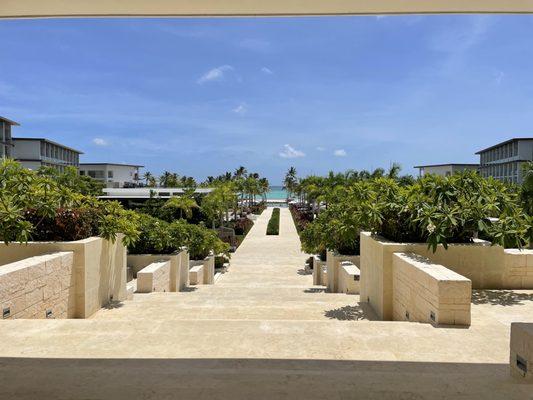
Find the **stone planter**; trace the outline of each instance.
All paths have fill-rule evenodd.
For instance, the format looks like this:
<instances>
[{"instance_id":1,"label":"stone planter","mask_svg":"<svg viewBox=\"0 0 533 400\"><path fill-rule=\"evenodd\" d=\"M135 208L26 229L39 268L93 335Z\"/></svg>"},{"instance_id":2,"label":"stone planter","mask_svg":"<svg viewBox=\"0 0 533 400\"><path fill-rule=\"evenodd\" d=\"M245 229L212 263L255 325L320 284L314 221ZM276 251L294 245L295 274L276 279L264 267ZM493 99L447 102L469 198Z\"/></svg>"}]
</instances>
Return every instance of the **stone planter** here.
<instances>
[{"instance_id":1,"label":"stone planter","mask_svg":"<svg viewBox=\"0 0 533 400\"><path fill-rule=\"evenodd\" d=\"M126 249L122 244L122 235L113 243L98 237L93 237L77 241L65 242L37 242L0 244L0 268L5 264L22 260L31 257L58 252L73 252L74 290L74 300L69 305L70 310L67 316L75 318L88 318L111 300L125 300L127 295L126 290Z\"/></svg>"},{"instance_id":2,"label":"stone planter","mask_svg":"<svg viewBox=\"0 0 533 400\"><path fill-rule=\"evenodd\" d=\"M386 320L392 320L392 253L414 253L428 258L432 263L439 264L471 280L473 289L526 289L533 288L533 250L504 249L499 246L493 246L488 242L481 240L476 240L472 243L464 244L449 244L447 251L443 246L439 246L434 254L425 243L398 243L364 231L361 235L361 259L360 263L361 277L361 301L369 302L380 318Z\"/></svg>"},{"instance_id":3,"label":"stone planter","mask_svg":"<svg viewBox=\"0 0 533 400\"><path fill-rule=\"evenodd\" d=\"M340 275L341 262L346 261L351 261L354 265L359 266L360 260L360 256L354 255L344 255L328 250L327 253L327 258L326 262L327 266L327 291L333 293L338 293L340 289L339 281Z\"/></svg>"},{"instance_id":4,"label":"stone planter","mask_svg":"<svg viewBox=\"0 0 533 400\"><path fill-rule=\"evenodd\" d=\"M202 284L214 284L215 268L215 255L208 255L205 259L201 260L191 260L189 263L189 268L201 265L203 266L203 271ZM196 280L199 282L201 279Z\"/></svg>"},{"instance_id":5,"label":"stone planter","mask_svg":"<svg viewBox=\"0 0 533 400\"><path fill-rule=\"evenodd\" d=\"M313 259L313 285L323 285L323 286L327 285L327 282L322 278L324 278L323 269L326 264L326 261L322 261L318 255L314 255L312 259Z\"/></svg>"},{"instance_id":6,"label":"stone planter","mask_svg":"<svg viewBox=\"0 0 533 400\"><path fill-rule=\"evenodd\" d=\"M128 254L127 259L127 265L132 269L134 277L137 277L138 272L153 262L169 260L171 262L170 269L170 292L176 292L183 291L189 284L189 254L186 248L172 254Z\"/></svg>"}]
</instances>

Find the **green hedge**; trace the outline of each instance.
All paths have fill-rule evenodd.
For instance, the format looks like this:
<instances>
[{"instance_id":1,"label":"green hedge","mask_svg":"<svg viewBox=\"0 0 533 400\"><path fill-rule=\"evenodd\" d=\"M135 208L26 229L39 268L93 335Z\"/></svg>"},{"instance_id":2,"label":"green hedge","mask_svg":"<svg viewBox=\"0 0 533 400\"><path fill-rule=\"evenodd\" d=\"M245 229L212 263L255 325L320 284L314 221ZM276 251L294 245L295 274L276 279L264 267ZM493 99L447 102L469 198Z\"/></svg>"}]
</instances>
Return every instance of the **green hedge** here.
<instances>
[{"instance_id":1,"label":"green hedge","mask_svg":"<svg viewBox=\"0 0 533 400\"><path fill-rule=\"evenodd\" d=\"M267 227L267 231L266 234L269 235L279 235L280 212L280 208L274 208L270 219Z\"/></svg>"}]
</instances>

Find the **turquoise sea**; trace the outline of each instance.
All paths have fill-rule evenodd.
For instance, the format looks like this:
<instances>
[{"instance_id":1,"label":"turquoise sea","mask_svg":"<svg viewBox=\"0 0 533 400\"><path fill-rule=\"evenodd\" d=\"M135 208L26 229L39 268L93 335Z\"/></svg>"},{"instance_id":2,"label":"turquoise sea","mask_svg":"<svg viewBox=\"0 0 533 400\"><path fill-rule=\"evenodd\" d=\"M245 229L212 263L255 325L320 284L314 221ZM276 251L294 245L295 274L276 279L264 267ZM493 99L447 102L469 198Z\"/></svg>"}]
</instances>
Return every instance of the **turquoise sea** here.
<instances>
[{"instance_id":1,"label":"turquoise sea","mask_svg":"<svg viewBox=\"0 0 533 400\"><path fill-rule=\"evenodd\" d=\"M267 199L272 200L284 200L287 198L287 194L286 190L284 190L282 186L272 186L271 185L270 190L267 194Z\"/></svg>"}]
</instances>

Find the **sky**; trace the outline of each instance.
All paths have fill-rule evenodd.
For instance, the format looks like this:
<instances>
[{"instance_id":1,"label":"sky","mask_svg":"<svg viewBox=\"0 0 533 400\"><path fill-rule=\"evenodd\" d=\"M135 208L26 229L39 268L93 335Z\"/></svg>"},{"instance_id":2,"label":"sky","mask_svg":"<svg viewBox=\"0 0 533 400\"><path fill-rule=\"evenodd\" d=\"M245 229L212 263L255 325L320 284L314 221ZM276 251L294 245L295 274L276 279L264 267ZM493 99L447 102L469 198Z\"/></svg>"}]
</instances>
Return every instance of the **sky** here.
<instances>
[{"instance_id":1,"label":"sky","mask_svg":"<svg viewBox=\"0 0 533 400\"><path fill-rule=\"evenodd\" d=\"M455 162L478 162L474 152L511 137L533 137L533 16L489 15L460 16L379 16L240 19L65 19L0 20L0 115L21 123L13 130L14 137L44 137L84 151L81 162L140 163L155 175L167 170L201 179L243 166L268 178L273 184L280 183L286 170L293 165L301 176L353 169L388 168L392 162L400 162L404 173L415 174L414 165Z\"/></svg>"}]
</instances>

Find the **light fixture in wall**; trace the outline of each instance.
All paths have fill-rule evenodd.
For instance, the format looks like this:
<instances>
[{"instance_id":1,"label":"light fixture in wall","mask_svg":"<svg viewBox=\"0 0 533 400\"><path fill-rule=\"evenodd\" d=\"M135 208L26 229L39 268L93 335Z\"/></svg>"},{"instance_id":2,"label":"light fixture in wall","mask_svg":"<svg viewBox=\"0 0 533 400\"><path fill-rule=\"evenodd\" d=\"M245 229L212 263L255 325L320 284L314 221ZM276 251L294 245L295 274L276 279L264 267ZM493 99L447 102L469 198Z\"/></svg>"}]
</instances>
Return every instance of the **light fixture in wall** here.
<instances>
[{"instance_id":1,"label":"light fixture in wall","mask_svg":"<svg viewBox=\"0 0 533 400\"><path fill-rule=\"evenodd\" d=\"M435 322L436 320L435 313L432 311L430 311L430 319Z\"/></svg>"},{"instance_id":2,"label":"light fixture in wall","mask_svg":"<svg viewBox=\"0 0 533 400\"><path fill-rule=\"evenodd\" d=\"M3 319L5 319L10 317L10 307L6 307L8 308L3 308Z\"/></svg>"},{"instance_id":3,"label":"light fixture in wall","mask_svg":"<svg viewBox=\"0 0 533 400\"><path fill-rule=\"evenodd\" d=\"M45 314L47 319L49 319L53 318L53 314L52 309L49 309L48 311L47 309Z\"/></svg>"},{"instance_id":4,"label":"light fixture in wall","mask_svg":"<svg viewBox=\"0 0 533 400\"><path fill-rule=\"evenodd\" d=\"M527 364L527 360L526 360L518 355L517 354L516 361L516 365L519 370L523 373L523 377L524 376L527 374L528 368Z\"/></svg>"},{"instance_id":5,"label":"light fixture in wall","mask_svg":"<svg viewBox=\"0 0 533 400\"><path fill-rule=\"evenodd\" d=\"M410 312L406 310L405 315L406 319L409 320L410 314L408 313Z\"/></svg>"}]
</instances>

